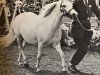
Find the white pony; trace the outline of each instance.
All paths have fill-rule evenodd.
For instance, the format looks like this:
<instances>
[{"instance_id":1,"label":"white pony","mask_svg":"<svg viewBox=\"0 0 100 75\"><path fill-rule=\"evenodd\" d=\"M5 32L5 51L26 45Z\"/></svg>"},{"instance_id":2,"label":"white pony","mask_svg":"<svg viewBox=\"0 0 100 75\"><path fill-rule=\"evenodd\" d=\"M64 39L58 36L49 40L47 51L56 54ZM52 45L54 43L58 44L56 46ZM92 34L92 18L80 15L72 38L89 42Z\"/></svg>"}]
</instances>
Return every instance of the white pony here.
<instances>
[{"instance_id":1,"label":"white pony","mask_svg":"<svg viewBox=\"0 0 100 75\"><path fill-rule=\"evenodd\" d=\"M62 62L62 70L65 71L66 71L65 57L63 51L61 49L60 44L61 34L62 36L61 32L60 23L62 19L63 15L61 11L64 11L72 16L76 14L77 16L77 12L73 9L73 7L72 3L66 0L64 1L60 1L49 4L49 7L45 8L41 13L40 15L36 15L33 13L29 12L23 13L19 15L15 18L11 24L10 32L4 37L1 39L0 40L0 46L2 47L6 47L10 45L15 39L16 37L17 39L17 40L19 47L20 51L18 59L19 65L21 62L21 56L23 57L24 63L25 64L27 64L27 60L24 54L23 49L24 49L22 45L23 41L25 41L30 44L35 45L33 44L38 44L38 48L37 61L36 65L37 71L40 71L39 64L41 58L42 48L47 45L52 44L54 44L54 46L56 49L60 54Z\"/></svg>"}]
</instances>

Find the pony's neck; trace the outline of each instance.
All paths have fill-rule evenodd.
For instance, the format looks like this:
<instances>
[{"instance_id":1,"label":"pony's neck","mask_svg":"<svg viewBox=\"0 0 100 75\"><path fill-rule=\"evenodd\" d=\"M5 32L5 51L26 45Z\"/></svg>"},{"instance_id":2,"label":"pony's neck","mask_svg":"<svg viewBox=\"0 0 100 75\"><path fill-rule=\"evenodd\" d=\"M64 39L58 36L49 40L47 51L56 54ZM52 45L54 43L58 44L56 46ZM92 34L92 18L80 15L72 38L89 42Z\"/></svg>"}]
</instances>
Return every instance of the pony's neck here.
<instances>
[{"instance_id":1,"label":"pony's neck","mask_svg":"<svg viewBox=\"0 0 100 75\"><path fill-rule=\"evenodd\" d=\"M56 6L52 12L49 16L52 17L53 21L53 24L51 25L53 29L56 29L60 27L60 24L62 19L62 15L60 9L60 5L56 5ZM49 17L48 16L48 18L49 18Z\"/></svg>"}]
</instances>

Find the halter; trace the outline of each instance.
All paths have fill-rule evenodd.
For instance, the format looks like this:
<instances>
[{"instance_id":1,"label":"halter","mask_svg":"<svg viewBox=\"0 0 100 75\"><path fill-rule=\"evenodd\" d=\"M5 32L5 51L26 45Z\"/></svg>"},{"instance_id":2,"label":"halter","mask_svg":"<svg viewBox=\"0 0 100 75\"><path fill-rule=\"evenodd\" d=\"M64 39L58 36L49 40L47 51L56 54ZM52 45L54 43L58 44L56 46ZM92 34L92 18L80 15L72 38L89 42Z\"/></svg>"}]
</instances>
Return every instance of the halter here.
<instances>
[{"instance_id":1,"label":"halter","mask_svg":"<svg viewBox=\"0 0 100 75\"><path fill-rule=\"evenodd\" d=\"M74 8L70 9L67 13L68 15L73 9Z\"/></svg>"},{"instance_id":2,"label":"halter","mask_svg":"<svg viewBox=\"0 0 100 75\"><path fill-rule=\"evenodd\" d=\"M69 14L73 9L74 8L70 9L67 13L66 11L61 9L62 8L62 4L64 1L60 4L60 9L61 13L63 13L62 17L63 16L66 16L70 18L73 17Z\"/></svg>"}]
</instances>

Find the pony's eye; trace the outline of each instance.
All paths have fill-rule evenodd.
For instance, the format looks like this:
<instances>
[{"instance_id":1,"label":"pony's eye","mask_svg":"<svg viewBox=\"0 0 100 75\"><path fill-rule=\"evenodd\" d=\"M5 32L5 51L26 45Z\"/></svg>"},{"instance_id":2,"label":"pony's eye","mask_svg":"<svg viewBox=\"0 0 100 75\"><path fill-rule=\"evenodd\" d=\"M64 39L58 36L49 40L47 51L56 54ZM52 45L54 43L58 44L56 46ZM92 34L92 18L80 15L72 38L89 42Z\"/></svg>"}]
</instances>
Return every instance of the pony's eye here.
<instances>
[{"instance_id":1,"label":"pony's eye","mask_svg":"<svg viewBox=\"0 0 100 75\"><path fill-rule=\"evenodd\" d=\"M64 5L62 5L62 7L67 7Z\"/></svg>"}]
</instances>

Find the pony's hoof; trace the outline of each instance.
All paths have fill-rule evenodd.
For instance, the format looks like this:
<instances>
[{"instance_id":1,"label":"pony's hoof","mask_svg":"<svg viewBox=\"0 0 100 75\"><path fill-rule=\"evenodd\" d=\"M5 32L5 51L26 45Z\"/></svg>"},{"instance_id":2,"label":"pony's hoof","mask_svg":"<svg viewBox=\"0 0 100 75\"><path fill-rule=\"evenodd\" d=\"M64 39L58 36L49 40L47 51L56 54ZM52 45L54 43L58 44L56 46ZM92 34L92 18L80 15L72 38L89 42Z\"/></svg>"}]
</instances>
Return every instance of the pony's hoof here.
<instances>
[{"instance_id":1,"label":"pony's hoof","mask_svg":"<svg viewBox=\"0 0 100 75\"><path fill-rule=\"evenodd\" d=\"M25 64L24 65L25 68L29 68L29 64L27 63Z\"/></svg>"},{"instance_id":2,"label":"pony's hoof","mask_svg":"<svg viewBox=\"0 0 100 75\"><path fill-rule=\"evenodd\" d=\"M62 71L61 75L68 75L68 72L66 71Z\"/></svg>"},{"instance_id":3,"label":"pony's hoof","mask_svg":"<svg viewBox=\"0 0 100 75\"><path fill-rule=\"evenodd\" d=\"M40 72L42 70L39 68L37 68L36 72Z\"/></svg>"},{"instance_id":4,"label":"pony's hoof","mask_svg":"<svg viewBox=\"0 0 100 75\"><path fill-rule=\"evenodd\" d=\"M22 62L18 62L18 66L21 67L23 66L23 63Z\"/></svg>"}]
</instances>

